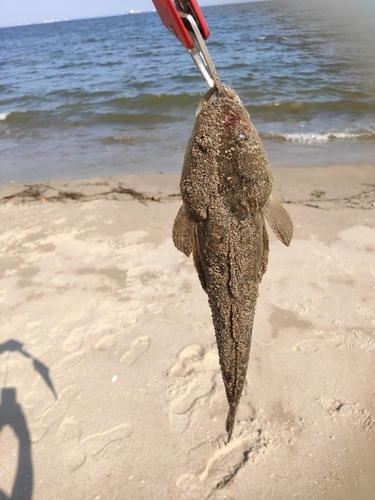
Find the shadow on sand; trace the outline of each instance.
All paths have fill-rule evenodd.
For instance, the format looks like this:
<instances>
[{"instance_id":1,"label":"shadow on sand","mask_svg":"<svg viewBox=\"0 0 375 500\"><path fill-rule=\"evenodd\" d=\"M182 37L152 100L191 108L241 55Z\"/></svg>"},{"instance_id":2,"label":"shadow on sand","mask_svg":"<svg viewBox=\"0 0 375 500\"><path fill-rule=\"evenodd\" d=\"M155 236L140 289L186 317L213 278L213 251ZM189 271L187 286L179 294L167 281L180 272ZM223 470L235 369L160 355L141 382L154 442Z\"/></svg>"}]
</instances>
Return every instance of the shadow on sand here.
<instances>
[{"instance_id":1,"label":"shadow on sand","mask_svg":"<svg viewBox=\"0 0 375 500\"><path fill-rule=\"evenodd\" d=\"M27 425L25 416L20 405L16 401L16 388L10 387L1 389L0 420L0 434L7 425L13 430L18 440L18 465L11 495L7 496L0 488L0 500L31 500L33 489L33 471L30 436ZM49 375L49 370L47 366L31 356L28 352L23 349L23 344L12 339L0 345L0 355L6 352L18 352L22 355L32 360L34 368L41 376L54 395L57 400L57 395L54 387ZM7 455L13 455L17 450L6 450Z\"/></svg>"}]
</instances>

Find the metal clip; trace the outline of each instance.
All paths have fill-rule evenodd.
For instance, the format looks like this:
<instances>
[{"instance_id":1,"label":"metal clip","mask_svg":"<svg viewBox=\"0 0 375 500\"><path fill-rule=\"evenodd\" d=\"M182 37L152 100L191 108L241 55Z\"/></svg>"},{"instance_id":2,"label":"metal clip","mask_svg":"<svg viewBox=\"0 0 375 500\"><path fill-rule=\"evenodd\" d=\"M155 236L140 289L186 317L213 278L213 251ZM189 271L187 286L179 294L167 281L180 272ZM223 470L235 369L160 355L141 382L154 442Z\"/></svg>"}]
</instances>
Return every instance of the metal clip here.
<instances>
[{"instance_id":1,"label":"metal clip","mask_svg":"<svg viewBox=\"0 0 375 500\"><path fill-rule=\"evenodd\" d=\"M179 12L180 16L185 19L191 25L191 30L188 30L189 33L194 45L194 49L188 49L193 60L209 88L215 87L220 91L221 84L215 67L205 43L195 20L192 15Z\"/></svg>"},{"instance_id":2,"label":"metal clip","mask_svg":"<svg viewBox=\"0 0 375 500\"><path fill-rule=\"evenodd\" d=\"M193 60L209 88L221 88L220 81L204 40L208 39L210 33L206 22L196 0L152 0L160 16L162 21L167 28L185 47L189 52Z\"/></svg>"}]
</instances>

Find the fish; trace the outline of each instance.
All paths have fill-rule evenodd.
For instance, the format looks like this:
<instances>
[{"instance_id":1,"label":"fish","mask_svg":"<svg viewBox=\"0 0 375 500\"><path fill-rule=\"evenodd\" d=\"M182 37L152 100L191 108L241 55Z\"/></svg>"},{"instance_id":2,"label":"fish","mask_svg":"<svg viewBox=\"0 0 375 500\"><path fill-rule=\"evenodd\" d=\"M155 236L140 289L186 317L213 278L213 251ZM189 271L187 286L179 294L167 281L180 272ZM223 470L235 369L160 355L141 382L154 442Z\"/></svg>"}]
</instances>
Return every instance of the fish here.
<instances>
[{"instance_id":1,"label":"fish","mask_svg":"<svg viewBox=\"0 0 375 500\"><path fill-rule=\"evenodd\" d=\"M211 88L199 103L195 124L186 149L180 183L180 190L183 202L173 223L172 236L174 246L188 257L192 254L196 270L203 290L207 293L214 327L221 371L229 408L226 424L227 442L231 440L240 399L245 385L259 285L267 268L269 253L269 240L265 224L265 218L278 239L288 247L293 235L293 223L287 211L272 194L273 179L266 153L256 130L237 93L225 84L218 90Z\"/></svg>"}]
</instances>

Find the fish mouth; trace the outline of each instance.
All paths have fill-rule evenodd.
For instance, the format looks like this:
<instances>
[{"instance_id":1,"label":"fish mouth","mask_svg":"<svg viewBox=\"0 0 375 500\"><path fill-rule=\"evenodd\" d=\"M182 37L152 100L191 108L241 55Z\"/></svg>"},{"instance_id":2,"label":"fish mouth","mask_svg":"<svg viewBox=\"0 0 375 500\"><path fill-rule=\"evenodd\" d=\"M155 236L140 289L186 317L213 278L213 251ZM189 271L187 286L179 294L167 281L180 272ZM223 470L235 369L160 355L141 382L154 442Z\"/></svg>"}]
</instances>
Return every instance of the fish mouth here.
<instances>
[{"instance_id":1,"label":"fish mouth","mask_svg":"<svg viewBox=\"0 0 375 500\"><path fill-rule=\"evenodd\" d=\"M219 92L219 90L215 87L211 87L213 88L210 88L203 98L204 101L209 104L210 103L217 99Z\"/></svg>"},{"instance_id":2,"label":"fish mouth","mask_svg":"<svg viewBox=\"0 0 375 500\"><path fill-rule=\"evenodd\" d=\"M207 92L202 99L199 104L196 111L196 117L198 116L205 106L210 104L215 101L218 97L219 92L217 88L215 87L211 87Z\"/></svg>"},{"instance_id":3,"label":"fish mouth","mask_svg":"<svg viewBox=\"0 0 375 500\"><path fill-rule=\"evenodd\" d=\"M219 98L224 98L235 102L242 107L243 103L235 91L226 85L223 84L220 89L213 87L209 89L200 102L196 111L196 118L200 113L206 106L211 104Z\"/></svg>"}]
</instances>

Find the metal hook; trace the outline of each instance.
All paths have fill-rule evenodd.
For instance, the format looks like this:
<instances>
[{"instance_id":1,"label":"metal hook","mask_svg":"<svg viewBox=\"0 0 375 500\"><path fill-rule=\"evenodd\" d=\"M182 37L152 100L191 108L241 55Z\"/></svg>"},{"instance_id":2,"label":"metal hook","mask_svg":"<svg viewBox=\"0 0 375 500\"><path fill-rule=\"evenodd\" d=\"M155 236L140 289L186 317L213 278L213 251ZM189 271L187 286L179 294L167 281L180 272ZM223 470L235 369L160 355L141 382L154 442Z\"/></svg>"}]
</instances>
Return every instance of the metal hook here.
<instances>
[{"instance_id":1,"label":"metal hook","mask_svg":"<svg viewBox=\"0 0 375 500\"><path fill-rule=\"evenodd\" d=\"M209 88L215 88L220 92L221 86L219 78L205 43L204 40L208 39L210 33L206 22L196 0L152 0L155 6L163 23L166 27L185 47L189 52L195 64Z\"/></svg>"},{"instance_id":2,"label":"metal hook","mask_svg":"<svg viewBox=\"0 0 375 500\"><path fill-rule=\"evenodd\" d=\"M194 48L188 50L195 64L209 88L216 87L220 92L221 84L217 72L206 45L195 20L191 15L183 12L179 12L180 16L186 20L191 27L189 33L194 44Z\"/></svg>"}]
</instances>

